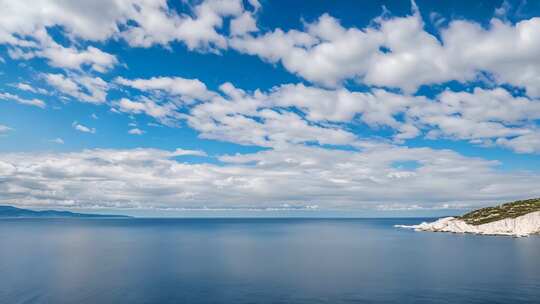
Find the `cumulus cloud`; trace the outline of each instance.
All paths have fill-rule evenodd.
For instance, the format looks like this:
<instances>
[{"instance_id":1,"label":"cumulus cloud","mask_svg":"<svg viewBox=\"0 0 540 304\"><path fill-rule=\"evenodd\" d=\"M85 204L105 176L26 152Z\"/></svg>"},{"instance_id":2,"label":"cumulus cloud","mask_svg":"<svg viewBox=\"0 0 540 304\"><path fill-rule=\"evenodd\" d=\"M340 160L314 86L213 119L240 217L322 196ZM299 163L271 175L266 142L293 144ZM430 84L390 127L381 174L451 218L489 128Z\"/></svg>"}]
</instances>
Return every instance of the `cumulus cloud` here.
<instances>
[{"instance_id":1,"label":"cumulus cloud","mask_svg":"<svg viewBox=\"0 0 540 304\"><path fill-rule=\"evenodd\" d=\"M497 162L465 157L449 150L414 149L390 146L382 147L376 145L361 152L332 150L312 147L298 147L282 150L271 150L258 153L220 157L223 164L191 164L181 161L184 155L206 155L200 151L183 150L169 151L151 149L111 150L96 149L72 153L4 153L0 158L1 202L47 206L166 208L225 208L242 206L253 208L284 205L293 206L317 205L320 209L343 208L380 208L381 204L420 204L426 208L440 206L472 207L506 199L540 195L536 186L540 181L539 176L529 172L502 172L495 169ZM421 166L411 171L394 167L394 162L416 160Z\"/></svg>"},{"instance_id":2,"label":"cumulus cloud","mask_svg":"<svg viewBox=\"0 0 540 304\"><path fill-rule=\"evenodd\" d=\"M120 77L115 80L116 83L120 85L137 89L141 91L152 92L157 93L161 92L166 93L172 96L178 96L185 102L190 102L196 100L202 101L207 100L213 96L213 93L208 90L205 84L197 79L189 79L178 77L153 77L149 79L135 79L131 80Z\"/></svg>"},{"instance_id":3,"label":"cumulus cloud","mask_svg":"<svg viewBox=\"0 0 540 304\"><path fill-rule=\"evenodd\" d=\"M247 12L246 12L232 20L231 21L230 29L231 35L235 36L239 36L243 35L247 33L254 32L258 31L258 28L257 28L255 19L251 13Z\"/></svg>"},{"instance_id":4,"label":"cumulus cloud","mask_svg":"<svg viewBox=\"0 0 540 304\"><path fill-rule=\"evenodd\" d=\"M289 110L276 108L276 104L271 101L268 96L259 91L251 94L235 87L228 82L219 87L222 93L216 96L210 101L196 105L190 111L186 118L189 125L200 132L201 137L228 141L248 145L254 145L270 147L281 145L315 142L320 144L341 145L346 145L354 143L356 136L349 132L323 122L315 122L305 119L300 115Z\"/></svg>"},{"instance_id":5,"label":"cumulus cloud","mask_svg":"<svg viewBox=\"0 0 540 304\"><path fill-rule=\"evenodd\" d=\"M82 49L61 46L46 34L47 28L60 27L71 41L84 40L100 42L115 38L123 39L132 46L147 47L157 44L166 45L174 41L184 42L189 49L201 49L206 50L227 47L227 41L217 30L223 26L224 18L239 16L245 11L241 0L207 0L194 5L185 5L185 11L180 12L168 5L167 1L162 0L156 1L136 0L122 1L118 0L112 1L98 0L91 3L83 3L79 1L69 1L39 0L29 4L5 0L0 3L4 17L0 22L0 43L11 45L19 52L29 48L28 56L39 56L47 58L53 66L71 68L78 68L85 63L98 72L103 72L117 63L115 57L92 46Z\"/></svg>"},{"instance_id":6,"label":"cumulus cloud","mask_svg":"<svg viewBox=\"0 0 540 304\"><path fill-rule=\"evenodd\" d=\"M30 34L35 39L22 45L18 42L7 51L12 59L22 59L27 60L36 57L45 58L51 66L56 67L75 70L81 70L85 67L95 71L103 73L115 66L118 62L117 58L113 55L102 51L95 47L89 46L85 49L80 49L72 46L68 47L63 46L54 41L45 29L39 29ZM3 41L0 38L0 43Z\"/></svg>"},{"instance_id":7,"label":"cumulus cloud","mask_svg":"<svg viewBox=\"0 0 540 304\"><path fill-rule=\"evenodd\" d=\"M93 77L85 75L75 74L71 74L68 76L61 74L48 73L42 75L46 82L57 90L62 94L69 96L79 101L99 104L105 102L106 100L108 85L101 77Z\"/></svg>"},{"instance_id":8,"label":"cumulus cloud","mask_svg":"<svg viewBox=\"0 0 540 304\"><path fill-rule=\"evenodd\" d=\"M506 138L520 137L526 135L537 133L536 120L540 119L540 104L537 100L533 100L526 97L514 97L507 91L501 88L489 90L477 88L470 92L461 92L445 91L438 96L436 102L427 99L410 105L405 112L418 127L427 129L432 137L443 137L470 140L493 138L500 143L504 142ZM540 151L531 145L531 151Z\"/></svg>"},{"instance_id":9,"label":"cumulus cloud","mask_svg":"<svg viewBox=\"0 0 540 304\"><path fill-rule=\"evenodd\" d=\"M2 2L3 12L10 17L0 20L0 43L10 45L9 53L13 58L26 59L43 56L52 66L79 70L84 67L99 72L105 72L119 63L117 58L91 45L81 49L76 43L65 46L54 41L47 32L48 28L59 26L72 42L79 40L102 42L111 39L124 39L132 46L148 47L157 44L166 46L173 41L183 42L191 50L219 51L230 46L240 52L255 55L269 62L281 62L286 69L314 83L330 87L340 86L344 81L352 79L371 86L399 88L412 94L421 85L441 83L453 80L464 82L476 80L486 72L498 84L506 83L525 88L530 96L540 97L540 62L536 55L540 50L540 18L531 18L512 24L497 13L486 27L473 21L463 20L449 20L446 26L437 26L437 33L429 33L415 4L408 16L392 16L387 13L375 18L364 28L346 27L329 14L324 14L314 21L305 23L304 28L285 30L278 28L260 32L256 25L255 12L261 7L258 2L249 2L254 11L247 10L241 0L207 0L194 5L186 5L179 10L169 7L167 1L146 1L142 0L94 2L90 4L68 1L61 4L51 0L41 0L30 5L9 1ZM223 35L225 19L230 20L229 36ZM102 7L107 7L107 14L103 13Z\"/></svg>"},{"instance_id":10,"label":"cumulus cloud","mask_svg":"<svg viewBox=\"0 0 540 304\"><path fill-rule=\"evenodd\" d=\"M114 109L119 112L134 114L145 114L154 118L160 122L164 124L172 126L175 125L182 115L176 111L179 107L175 104L170 102L162 103L158 103L148 98L139 98L142 100L134 101L127 98L122 98L114 103Z\"/></svg>"},{"instance_id":11,"label":"cumulus cloud","mask_svg":"<svg viewBox=\"0 0 540 304\"><path fill-rule=\"evenodd\" d=\"M216 30L222 27L224 18L227 17L240 15L244 9L240 0L208 0L202 2L191 9L192 16L185 14L180 15L168 8L166 1L156 2L145 2L141 7L139 12L129 14L129 18L137 22L137 26L128 26L127 30L119 34L131 45L147 47L156 44L166 45L172 41L180 41L185 43L188 48L192 50L197 49L210 50L214 48L227 48L227 40Z\"/></svg>"},{"instance_id":12,"label":"cumulus cloud","mask_svg":"<svg viewBox=\"0 0 540 304\"><path fill-rule=\"evenodd\" d=\"M421 85L439 83L452 80L465 81L476 80L481 72L491 73L496 83L507 83L525 88L533 96L540 96L537 79L540 75L540 64L537 59L540 42L535 34L540 30L539 18L532 18L512 24L495 16L487 27L465 20L452 20L435 35L425 30L424 21L415 5L410 15L401 17L386 15L375 18L365 28L345 27L334 17L324 14L301 29L283 30L279 28L255 34L258 30L253 12L247 11L240 0L208 0L187 8L191 15L183 14L168 6L166 1L149 2L140 0L118 1L88 5L69 1L61 5L51 0L42 0L35 4L27 5L7 1L2 5L9 16L0 22L0 42L11 45L10 54L15 58L46 57L53 66L75 69L85 65L98 72L104 72L119 62L115 57L92 46L82 49L59 45L46 32L47 27L61 26L70 38L103 41L113 38L124 38L133 46L166 45L172 41L182 41L191 49L224 49L229 45L241 52L258 56L270 62L281 62L286 69L310 81L327 86L337 86L345 80L353 79L369 85L396 87L412 93ZM230 37L226 38L217 31L228 17L232 18L230 24ZM101 8L106 5L109 13L102 15ZM249 4L256 10L261 6L256 2ZM516 46L509 49L506 45Z\"/></svg>"},{"instance_id":13,"label":"cumulus cloud","mask_svg":"<svg viewBox=\"0 0 540 304\"><path fill-rule=\"evenodd\" d=\"M262 109L281 109L279 113L283 116L291 106L305 115L303 119L311 131L318 125L326 130L319 128L312 139L290 133L290 137L295 138L292 142L314 141L337 144L354 144L356 137L343 130L339 123L357 124L361 122L373 128L386 127L395 131L394 140L400 141L424 135L428 138L447 138L461 140L493 139L495 143L518 151L517 146L506 144L507 139L513 138L515 143L522 136L538 134L536 122L540 117L540 102L526 97L513 97L505 88L483 89L477 88L469 92L444 91L432 99L421 96L406 96L377 89L370 92L356 92L345 89L332 90L288 84L275 87L268 94L258 91L251 95L229 85L222 86L227 98L216 97L212 101L198 105L191 110L188 120L192 126L210 138L228 139L225 133L230 133L229 140L239 141L244 133L253 138L258 135L266 139L272 139L272 134L284 134L288 132L273 130L251 132L265 121L265 117L260 114ZM523 140L519 150L523 152L540 152L533 140L526 149L527 141ZM307 137L310 132L292 123L279 124L302 131ZM251 144L261 144L265 140L251 140ZM245 126L244 132L235 126ZM336 133L336 127L340 129L340 133Z\"/></svg>"},{"instance_id":14,"label":"cumulus cloud","mask_svg":"<svg viewBox=\"0 0 540 304\"><path fill-rule=\"evenodd\" d=\"M114 66L117 62L116 57L108 53L106 53L94 47L90 46L83 50L79 50L72 47L71 48L59 47L48 47L41 51L36 53L38 56L47 58L52 66L57 67L71 69L80 69L82 66L87 65L94 70L101 73L105 72Z\"/></svg>"},{"instance_id":15,"label":"cumulus cloud","mask_svg":"<svg viewBox=\"0 0 540 304\"><path fill-rule=\"evenodd\" d=\"M540 150L540 130L536 130L535 132L524 135L511 138L500 138L496 140L496 144L503 146L508 147L515 151L519 153L538 153Z\"/></svg>"},{"instance_id":16,"label":"cumulus cloud","mask_svg":"<svg viewBox=\"0 0 540 304\"><path fill-rule=\"evenodd\" d=\"M468 141L485 146L489 142L518 151L517 146L509 144L506 140L518 138L539 132L536 123L540 116L540 101L531 98L514 96L504 88L485 89L475 88L469 91L459 91L445 90L433 97L406 95L379 89L363 92L351 91L345 88L327 89L299 84L283 84L264 91L247 92L229 83L222 84L218 91L209 91L203 83L197 80L157 77L159 78L128 80L120 78L116 82L145 92L166 91L165 97L154 94L136 101L124 98L116 103L116 109L122 112L140 114L144 113L170 125L179 120L185 120L205 138L223 140L243 144L270 147L286 144L314 143L337 145L355 145L359 135L347 131L346 125L364 124L373 129L386 128L394 131L393 140L398 142L422 136L430 139L443 138ZM526 149L524 139L518 150L531 153L540 152L533 141ZM176 102L172 96L182 96L191 102Z\"/></svg>"},{"instance_id":17,"label":"cumulus cloud","mask_svg":"<svg viewBox=\"0 0 540 304\"><path fill-rule=\"evenodd\" d=\"M101 73L107 72L119 63L115 55L106 52L92 45L81 47L79 42L102 42L113 39L122 39L133 47L149 47L157 44L167 47L173 41L183 42L189 50L216 51L227 48L227 39L217 30L223 27L224 19L242 15L244 8L241 0L206 0L195 5L184 4L185 11L181 12L169 6L166 0L150 1L145 0L113 1L100 0L89 3L74 1L37 0L31 3L21 3L17 1L1 0L0 5L3 17L0 21L0 44L9 45L9 56L14 59L25 60L37 57L46 59L51 66L78 71L85 69ZM62 34L68 38L66 43L60 44L47 32L53 28L60 29Z\"/></svg>"},{"instance_id":18,"label":"cumulus cloud","mask_svg":"<svg viewBox=\"0 0 540 304\"><path fill-rule=\"evenodd\" d=\"M178 78L154 78L135 80L117 79L118 83L136 88L143 91L165 90L171 95L193 96L195 104L185 109L183 103L176 103L167 99L163 101L157 97L133 101L124 97L115 103L115 109L121 112L137 114L145 114L169 125L178 120L186 120L189 125L201 133L201 137L229 141L246 145L273 146L277 145L316 142L321 144L346 145L355 141L355 135L327 122L350 120L356 108L353 99L343 98L350 104L335 103L340 107L344 109L330 110L334 105L334 98L336 93L319 89L311 89L298 85L298 92L292 92L296 86L288 85L272 89L270 93L264 93L258 90L251 95L227 82L220 87L220 92L208 91L206 86L198 81ZM286 107L295 107L307 113L306 117L286 109ZM180 113L179 109L184 109L186 113Z\"/></svg>"},{"instance_id":19,"label":"cumulus cloud","mask_svg":"<svg viewBox=\"0 0 540 304\"><path fill-rule=\"evenodd\" d=\"M494 17L488 26L484 27L472 21L458 20L451 21L448 26L440 29L439 38L425 30L423 20L417 9L413 5L413 14L403 17L393 17L385 15L374 19L366 28L345 27L334 17L324 14L314 22L306 24L303 30L283 30L278 28L264 33L234 37L230 38L230 45L240 52L255 55L269 62L281 62L287 70L315 83L327 86L337 86L347 79L352 79L370 85L400 88L407 92L414 92L420 86L455 80L464 82L478 79L480 71L490 73L497 83L508 83L512 85L525 88L531 96L540 96L540 88L538 81L540 74L540 62L536 55L540 50L540 18L533 18L513 24Z\"/></svg>"},{"instance_id":20,"label":"cumulus cloud","mask_svg":"<svg viewBox=\"0 0 540 304\"><path fill-rule=\"evenodd\" d=\"M279 28L269 32L258 35L246 35L239 37L231 37L230 46L241 52L258 56L270 62L281 62L286 69L308 80L330 86L335 86L345 78L354 77L361 71L366 70L370 60L369 55L378 50L381 39L368 33L355 28L347 30L340 25L337 20L325 14L315 23L308 26L306 31L290 30L285 32Z\"/></svg>"}]
</instances>

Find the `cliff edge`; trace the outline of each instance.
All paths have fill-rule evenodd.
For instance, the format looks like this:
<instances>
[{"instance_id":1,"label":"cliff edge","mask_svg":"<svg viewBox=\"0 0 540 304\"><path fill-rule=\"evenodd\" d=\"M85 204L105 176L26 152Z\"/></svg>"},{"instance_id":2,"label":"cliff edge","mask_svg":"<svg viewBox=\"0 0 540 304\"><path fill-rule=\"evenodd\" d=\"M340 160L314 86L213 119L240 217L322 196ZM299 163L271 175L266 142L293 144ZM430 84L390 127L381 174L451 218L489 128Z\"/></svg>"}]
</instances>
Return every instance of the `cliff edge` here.
<instances>
[{"instance_id":1,"label":"cliff edge","mask_svg":"<svg viewBox=\"0 0 540 304\"><path fill-rule=\"evenodd\" d=\"M498 206L479 209L459 217L446 217L430 223L424 222L418 225L407 226L405 225L396 225L396 227L414 229L418 231L444 232L461 233L469 233L487 235L504 235L520 237L540 233L540 199L530 199L505 204Z\"/></svg>"}]
</instances>

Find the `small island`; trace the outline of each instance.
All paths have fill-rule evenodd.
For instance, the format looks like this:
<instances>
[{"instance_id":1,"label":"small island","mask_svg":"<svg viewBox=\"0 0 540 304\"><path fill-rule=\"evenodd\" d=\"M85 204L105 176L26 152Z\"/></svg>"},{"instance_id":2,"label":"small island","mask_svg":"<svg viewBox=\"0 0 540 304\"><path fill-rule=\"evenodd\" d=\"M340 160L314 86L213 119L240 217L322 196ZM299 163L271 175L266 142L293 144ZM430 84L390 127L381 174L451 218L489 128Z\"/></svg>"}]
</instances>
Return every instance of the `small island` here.
<instances>
[{"instance_id":1,"label":"small island","mask_svg":"<svg viewBox=\"0 0 540 304\"><path fill-rule=\"evenodd\" d=\"M444 232L461 233L469 233L487 235L503 235L519 237L527 236L540 233L540 198L523 200L507 203L494 207L489 207L476 210L458 217L446 217L430 223L425 222L418 225L406 226L408 225L396 225L396 227L414 229L418 231Z\"/></svg>"},{"instance_id":2,"label":"small island","mask_svg":"<svg viewBox=\"0 0 540 304\"><path fill-rule=\"evenodd\" d=\"M0 206L0 218L129 218L129 216L121 215L99 214L76 213L67 211L47 210L38 211L26 209L19 208L11 206Z\"/></svg>"}]
</instances>

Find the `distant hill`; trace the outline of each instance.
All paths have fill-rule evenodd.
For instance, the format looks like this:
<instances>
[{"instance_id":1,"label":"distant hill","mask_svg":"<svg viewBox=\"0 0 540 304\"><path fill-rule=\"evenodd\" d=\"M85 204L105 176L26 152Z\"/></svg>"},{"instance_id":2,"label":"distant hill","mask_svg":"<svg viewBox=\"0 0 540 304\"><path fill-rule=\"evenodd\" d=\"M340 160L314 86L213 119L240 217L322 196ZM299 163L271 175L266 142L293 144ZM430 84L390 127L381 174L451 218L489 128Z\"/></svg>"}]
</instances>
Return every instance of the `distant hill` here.
<instances>
[{"instance_id":1,"label":"distant hill","mask_svg":"<svg viewBox=\"0 0 540 304\"><path fill-rule=\"evenodd\" d=\"M522 200L503 204L498 206L485 208L476 210L459 217L462 220L471 225L479 225L497 221L509 218L516 218L533 212L540 211L540 198L536 198L534 199Z\"/></svg>"},{"instance_id":2,"label":"distant hill","mask_svg":"<svg viewBox=\"0 0 540 304\"><path fill-rule=\"evenodd\" d=\"M41 211L37 211L25 209L18 208L11 206L0 206L0 218L65 218L125 218L130 216L118 215L89 214L81 213L75 213L67 211L45 210Z\"/></svg>"},{"instance_id":3,"label":"distant hill","mask_svg":"<svg viewBox=\"0 0 540 304\"><path fill-rule=\"evenodd\" d=\"M430 223L424 222L417 225L396 225L396 227L413 229L417 231L443 232L462 233L468 233L484 235L502 235L520 237L536 234L540 234L540 198L523 200L507 203L497 206L484 208L470 212L460 217L450 217L442 218Z\"/></svg>"}]
</instances>

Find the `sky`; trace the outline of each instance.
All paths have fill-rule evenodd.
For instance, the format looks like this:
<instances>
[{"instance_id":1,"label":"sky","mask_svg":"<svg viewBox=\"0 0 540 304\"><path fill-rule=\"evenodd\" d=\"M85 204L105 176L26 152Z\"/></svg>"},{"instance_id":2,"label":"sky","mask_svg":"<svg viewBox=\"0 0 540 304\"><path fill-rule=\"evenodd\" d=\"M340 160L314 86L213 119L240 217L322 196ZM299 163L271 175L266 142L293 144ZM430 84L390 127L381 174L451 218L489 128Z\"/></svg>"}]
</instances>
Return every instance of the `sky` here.
<instances>
[{"instance_id":1,"label":"sky","mask_svg":"<svg viewBox=\"0 0 540 304\"><path fill-rule=\"evenodd\" d=\"M537 1L368 1L170 0L52 0L20 1L0 0L0 204L41 209L87 210L151 216L274 214L387 216L457 214L463 211L516 199L540 197L540 5Z\"/></svg>"}]
</instances>

